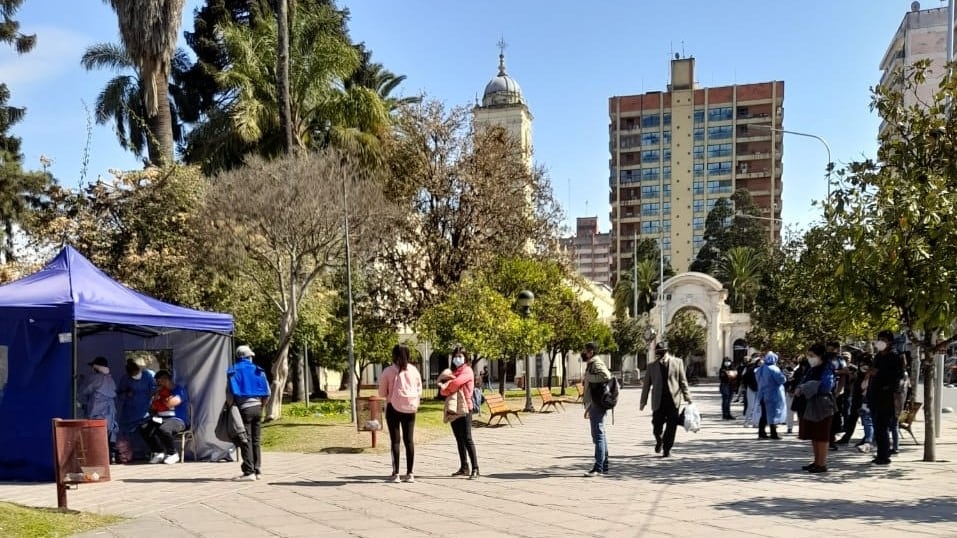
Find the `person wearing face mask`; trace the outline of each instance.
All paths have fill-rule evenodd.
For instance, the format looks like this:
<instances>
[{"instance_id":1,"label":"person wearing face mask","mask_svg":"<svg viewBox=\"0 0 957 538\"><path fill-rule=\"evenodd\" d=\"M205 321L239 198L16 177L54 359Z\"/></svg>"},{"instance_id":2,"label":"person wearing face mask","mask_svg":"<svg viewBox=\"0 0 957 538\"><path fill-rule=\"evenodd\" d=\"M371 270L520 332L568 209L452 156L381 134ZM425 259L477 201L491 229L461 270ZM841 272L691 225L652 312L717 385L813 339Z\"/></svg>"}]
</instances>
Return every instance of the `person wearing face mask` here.
<instances>
[{"instance_id":1,"label":"person wearing face mask","mask_svg":"<svg viewBox=\"0 0 957 538\"><path fill-rule=\"evenodd\" d=\"M655 352L657 360L648 366L647 372L643 379L643 385L640 400L640 410L644 409L648 402L649 390L651 393L653 434L656 440L655 453L662 452L662 457L669 457L674 441L681 410L684 406L692 403L689 390L683 361L669 353L667 343L663 341L657 344Z\"/></svg>"},{"instance_id":2,"label":"person wearing face mask","mask_svg":"<svg viewBox=\"0 0 957 538\"><path fill-rule=\"evenodd\" d=\"M759 420L759 439L780 439L776 425L786 423L784 384L787 378L777 365L778 357L774 352L768 352L764 359L764 366L758 370L758 403L761 413ZM765 427L770 426L770 437L766 434Z\"/></svg>"},{"instance_id":3,"label":"person wearing face mask","mask_svg":"<svg viewBox=\"0 0 957 538\"><path fill-rule=\"evenodd\" d=\"M894 339L892 331L884 330L878 334L878 339L875 345L877 352L874 358L874 373L868 384L867 395L867 400L873 420L874 432L874 438L878 453L872 462L877 465L887 465L891 463L890 455L891 450L889 432L895 412L895 396L900 387L904 375L901 360L892 347Z\"/></svg>"},{"instance_id":4,"label":"person wearing face mask","mask_svg":"<svg viewBox=\"0 0 957 538\"><path fill-rule=\"evenodd\" d=\"M149 419L149 412L152 396L156 389L156 383L152 372L143 368L133 359L127 359L125 366L125 374L121 379L117 386L118 420L118 438L117 445L119 455L128 462L138 454L142 455L149 452L144 444L138 442L141 437L130 435Z\"/></svg>"},{"instance_id":5,"label":"person wearing face mask","mask_svg":"<svg viewBox=\"0 0 957 538\"><path fill-rule=\"evenodd\" d=\"M730 357L725 357L719 372L719 389L722 399L722 420L734 420L735 418L731 413L731 401L734 390L734 384L737 378L737 370L732 367L732 363Z\"/></svg>"},{"instance_id":6,"label":"person wearing face mask","mask_svg":"<svg viewBox=\"0 0 957 538\"><path fill-rule=\"evenodd\" d=\"M469 411L465 415L451 421L451 425L459 453L460 467L452 476L467 476L473 480L480 477L476 451L471 432L474 383L474 373L471 366L467 364L465 350L457 347L453 352L450 375L442 377L438 385L441 395L448 397L461 390ZM471 461L471 472L468 466Z\"/></svg>"},{"instance_id":7,"label":"person wearing face mask","mask_svg":"<svg viewBox=\"0 0 957 538\"><path fill-rule=\"evenodd\" d=\"M831 437L831 424L836 407L832 391L835 383L833 371L822 359L826 351L822 344L816 343L809 347L807 358L810 367L795 391L796 398L803 398L806 402L799 424L799 439L811 441L814 459L811 464L803 466L802 469L812 473L827 473L827 459Z\"/></svg>"},{"instance_id":8,"label":"person wearing face mask","mask_svg":"<svg viewBox=\"0 0 957 538\"><path fill-rule=\"evenodd\" d=\"M117 430L116 403L116 385L110 373L107 358L100 356L88 364L92 367L93 372L80 391L79 396L84 412L85 418L92 419L102 419L106 420L108 436L111 454L115 448Z\"/></svg>"}]
</instances>

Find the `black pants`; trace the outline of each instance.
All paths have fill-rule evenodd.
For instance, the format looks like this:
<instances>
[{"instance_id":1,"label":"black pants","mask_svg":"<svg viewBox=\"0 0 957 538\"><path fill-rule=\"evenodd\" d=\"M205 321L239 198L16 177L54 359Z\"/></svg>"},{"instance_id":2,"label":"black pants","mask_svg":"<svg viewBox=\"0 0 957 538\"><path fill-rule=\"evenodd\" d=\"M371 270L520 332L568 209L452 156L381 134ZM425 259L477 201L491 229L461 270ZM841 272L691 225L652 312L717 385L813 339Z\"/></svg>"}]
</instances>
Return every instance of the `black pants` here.
<instances>
[{"instance_id":1,"label":"black pants","mask_svg":"<svg viewBox=\"0 0 957 538\"><path fill-rule=\"evenodd\" d=\"M242 460L241 467L243 475L257 474L261 474L261 443L262 409L262 405L258 405L239 410L240 412L246 432L246 443L237 443Z\"/></svg>"},{"instance_id":2,"label":"black pants","mask_svg":"<svg viewBox=\"0 0 957 538\"><path fill-rule=\"evenodd\" d=\"M746 418L748 415L748 406L749 408L748 393L746 387L745 389L742 396L743 405L743 409L742 413Z\"/></svg>"},{"instance_id":3,"label":"black pants","mask_svg":"<svg viewBox=\"0 0 957 538\"><path fill-rule=\"evenodd\" d=\"M652 416L653 432L656 442L661 443L665 454L668 454L673 446L676 432L679 420L679 413L674 403L670 398L664 397L658 409L654 411Z\"/></svg>"},{"instance_id":4,"label":"black pants","mask_svg":"<svg viewBox=\"0 0 957 538\"><path fill-rule=\"evenodd\" d=\"M414 437L415 413L405 413L395 410L390 403L386 409L386 420L391 443L392 467L393 476L399 474L400 441L405 444L407 474L412 474L414 461ZM401 429L401 440L400 437L400 427Z\"/></svg>"},{"instance_id":5,"label":"black pants","mask_svg":"<svg viewBox=\"0 0 957 538\"><path fill-rule=\"evenodd\" d=\"M460 460L460 470L469 470L469 461L470 459L473 471L478 469L476 450L474 444L471 433L472 418L470 413L452 421L451 425L456 442Z\"/></svg>"},{"instance_id":6,"label":"black pants","mask_svg":"<svg viewBox=\"0 0 957 538\"><path fill-rule=\"evenodd\" d=\"M893 415L893 409L872 409L873 424L874 430L874 439L877 446L877 459L887 460L890 456L890 437L889 430Z\"/></svg>"},{"instance_id":7,"label":"black pants","mask_svg":"<svg viewBox=\"0 0 957 538\"><path fill-rule=\"evenodd\" d=\"M152 418L146 421L140 428L140 433L144 440L150 448L152 453L163 453L170 455L177 453L174 442L176 434L184 430L185 426L182 420L174 417L162 417L162 423L155 422Z\"/></svg>"},{"instance_id":8,"label":"black pants","mask_svg":"<svg viewBox=\"0 0 957 538\"><path fill-rule=\"evenodd\" d=\"M728 419L732 416L731 411L732 390L730 385L726 383L721 383L719 386L720 393L722 398L722 419Z\"/></svg>"},{"instance_id":9,"label":"black pants","mask_svg":"<svg viewBox=\"0 0 957 538\"><path fill-rule=\"evenodd\" d=\"M856 429L859 417L860 407L858 406L852 406L849 410L846 422L845 420L844 434L842 438L843 441L849 441L851 440Z\"/></svg>"},{"instance_id":10,"label":"black pants","mask_svg":"<svg viewBox=\"0 0 957 538\"><path fill-rule=\"evenodd\" d=\"M759 437L763 438L767 436L766 431L766 427L768 426L767 415L767 407L763 399L760 403L761 411L761 415L758 426L759 432ZM770 424L771 437L777 437L776 424Z\"/></svg>"}]
</instances>

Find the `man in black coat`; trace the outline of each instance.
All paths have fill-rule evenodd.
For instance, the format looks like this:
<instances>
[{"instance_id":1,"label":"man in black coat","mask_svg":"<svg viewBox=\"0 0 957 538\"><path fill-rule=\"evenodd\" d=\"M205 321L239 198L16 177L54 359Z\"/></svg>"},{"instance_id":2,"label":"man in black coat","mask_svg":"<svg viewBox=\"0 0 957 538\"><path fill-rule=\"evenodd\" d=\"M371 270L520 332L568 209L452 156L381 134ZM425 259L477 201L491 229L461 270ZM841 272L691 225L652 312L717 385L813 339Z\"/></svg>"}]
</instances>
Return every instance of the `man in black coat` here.
<instances>
[{"instance_id":1,"label":"man in black coat","mask_svg":"<svg viewBox=\"0 0 957 538\"><path fill-rule=\"evenodd\" d=\"M877 446L877 455L872 463L879 465L890 465L890 444L889 429L896 411L895 400L895 395L900 389L900 385L904 375L901 358L893 347L894 337L892 331L884 330L879 333L876 345L877 353L873 360L875 372L868 385L867 394L867 401L873 417L875 442Z\"/></svg>"}]
</instances>

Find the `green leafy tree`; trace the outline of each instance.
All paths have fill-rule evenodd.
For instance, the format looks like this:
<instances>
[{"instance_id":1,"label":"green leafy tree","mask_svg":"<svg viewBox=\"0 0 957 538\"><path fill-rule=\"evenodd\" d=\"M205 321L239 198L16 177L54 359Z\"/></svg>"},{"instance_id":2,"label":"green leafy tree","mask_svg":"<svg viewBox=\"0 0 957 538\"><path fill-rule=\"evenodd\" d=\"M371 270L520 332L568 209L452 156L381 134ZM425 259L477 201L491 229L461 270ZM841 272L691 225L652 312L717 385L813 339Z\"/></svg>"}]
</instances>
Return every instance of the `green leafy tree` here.
<instances>
[{"instance_id":1,"label":"green leafy tree","mask_svg":"<svg viewBox=\"0 0 957 538\"><path fill-rule=\"evenodd\" d=\"M935 344L951 335L957 319L957 222L953 217L957 212L957 117L951 109L957 95L957 82L949 70L941 82L940 89L929 102L907 107L903 97L913 94L926 77L930 61L922 61L902 73L902 90L880 87L875 90L873 104L887 128L881 135L877 159L851 163L839 173L841 187L825 209L830 240L842 254L841 261L834 268L844 292L852 296L861 313L877 321L891 308L914 342L925 352L923 361L925 424L924 461L936 461L935 435L939 426L934 413L937 397L934 362Z\"/></svg>"},{"instance_id":2,"label":"green leafy tree","mask_svg":"<svg viewBox=\"0 0 957 538\"><path fill-rule=\"evenodd\" d=\"M761 220L750 217L760 216L760 211L754 204L749 191L741 189L735 192L730 199L718 198L706 219L703 237L705 242L689 268L690 271L715 274L719 261L730 248L737 247L750 247L762 252L768 250L769 235Z\"/></svg>"},{"instance_id":3,"label":"green leafy tree","mask_svg":"<svg viewBox=\"0 0 957 538\"><path fill-rule=\"evenodd\" d=\"M150 144L150 161L157 165L172 163L174 145L173 124L169 103L168 88L185 0L105 0L116 12L122 44L128 56L136 66L143 95L143 104L151 131L156 140L155 146Z\"/></svg>"},{"instance_id":4,"label":"green leafy tree","mask_svg":"<svg viewBox=\"0 0 957 538\"><path fill-rule=\"evenodd\" d=\"M680 358L686 359L704 349L707 333L706 329L699 322L698 316L690 310L685 309L678 312L667 326L666 337L668 344L669 352Z\"/></svg>"},{"instance_id":5,"label":"green leafy tree","mask_svg":"<svg viewBox=\"0 0 957 538\"><path fill-rule=\"evenodd\" d=\"M617 354L613 356L613 360L617 362L621 361L623 355L633 350L637 351L637 367L644 370L647 366L647 356L639 351L646 349L646 343L644 339L644 331L648 323L647 314L638 318L624 317L616 317L612 323L611 330L613 340Z\"/></svg>"}]
</instances>

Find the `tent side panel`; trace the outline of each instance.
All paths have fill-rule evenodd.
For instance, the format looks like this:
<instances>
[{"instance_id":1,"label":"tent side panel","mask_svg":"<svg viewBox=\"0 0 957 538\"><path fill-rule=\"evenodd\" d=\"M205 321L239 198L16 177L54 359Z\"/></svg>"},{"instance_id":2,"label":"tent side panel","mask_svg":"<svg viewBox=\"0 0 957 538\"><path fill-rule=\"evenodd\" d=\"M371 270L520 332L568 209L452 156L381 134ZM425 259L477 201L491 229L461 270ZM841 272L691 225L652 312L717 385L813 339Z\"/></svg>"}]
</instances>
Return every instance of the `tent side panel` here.
<instances>
[{"instance_id":1,"label":"tent side panel","mask_svg":"<svg viewBox=\"0 0 957 538\"><path fill-rule=\"evenodd\" d=\"M69 307L0 309L0 420L0 480L54 481L54 473L51 422L53 418L73 418L72 383L73 370L72 339L65 337L73 331Z\"/></svg>"}]
</instances>

